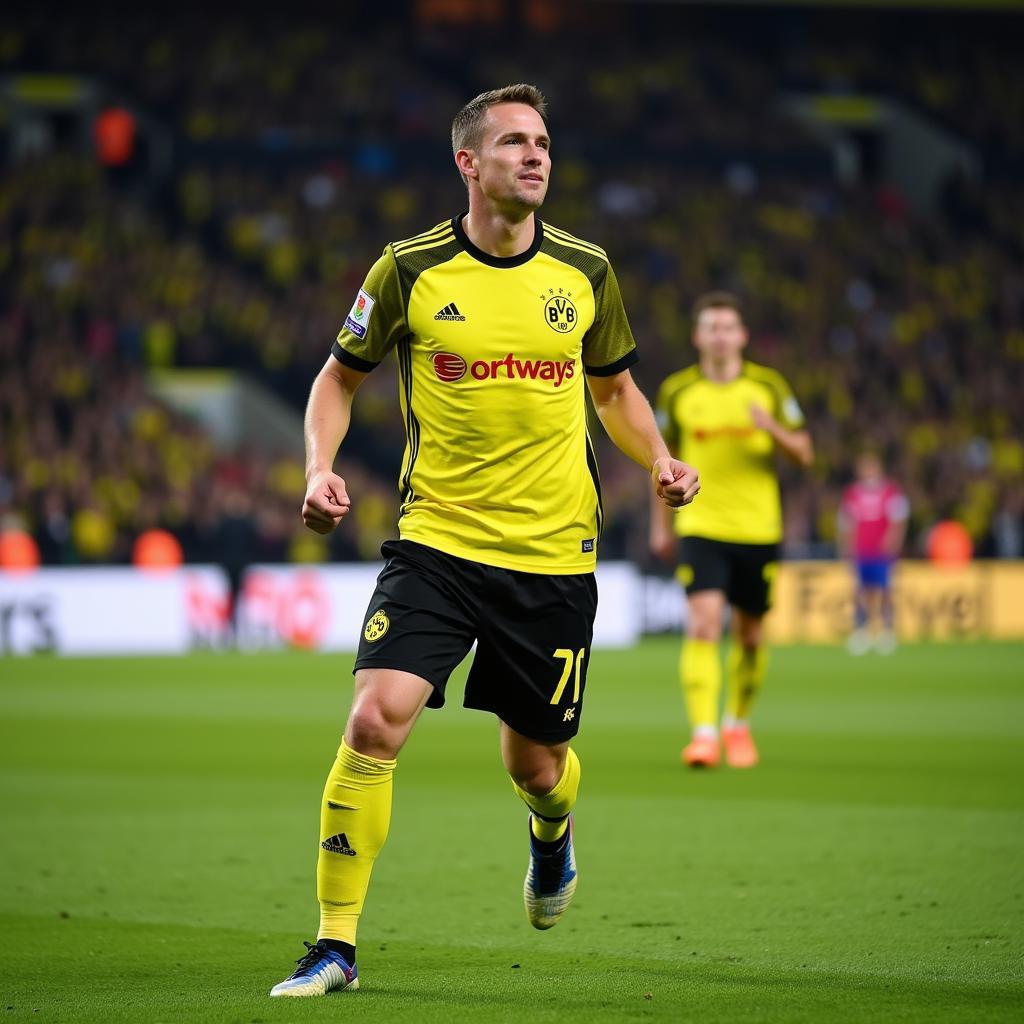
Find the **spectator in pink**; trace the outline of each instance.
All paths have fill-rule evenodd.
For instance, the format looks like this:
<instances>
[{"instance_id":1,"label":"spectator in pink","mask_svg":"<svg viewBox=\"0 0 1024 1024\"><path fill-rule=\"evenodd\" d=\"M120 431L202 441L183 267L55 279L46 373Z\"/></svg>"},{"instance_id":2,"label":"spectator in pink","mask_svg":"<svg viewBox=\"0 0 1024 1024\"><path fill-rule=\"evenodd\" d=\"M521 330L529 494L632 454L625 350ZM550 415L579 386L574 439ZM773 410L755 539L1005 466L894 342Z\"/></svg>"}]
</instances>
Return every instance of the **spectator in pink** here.
<instances>
[{"instance_id":1,"label":"spectator in pink","mask_svg":"<svg viewBox=\"0 0 1024 1024\"><path fill-rule=\"evenodd\" d=\"M890 654L896 646L891 587L892 566L899 556L905 539L909 509L907 498L899 487L885 476L881 460L877 454L865 451L856 460L856 481L845 488L839 512L838 532L840 552L853 563L856 573L855 627L848 641L848 648L852 654L864 654L873 647L879 653Z\"/></svg>"}]
</instances>

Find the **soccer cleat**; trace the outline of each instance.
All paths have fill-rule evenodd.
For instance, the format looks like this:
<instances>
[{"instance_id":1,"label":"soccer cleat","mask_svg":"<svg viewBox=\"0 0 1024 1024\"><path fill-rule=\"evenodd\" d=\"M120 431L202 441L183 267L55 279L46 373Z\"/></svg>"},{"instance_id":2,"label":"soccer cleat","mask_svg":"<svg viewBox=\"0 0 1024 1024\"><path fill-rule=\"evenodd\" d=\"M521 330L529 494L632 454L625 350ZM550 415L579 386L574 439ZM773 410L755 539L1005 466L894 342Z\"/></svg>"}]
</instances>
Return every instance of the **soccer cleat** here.
<instances>
[{"instance_id":1,"label":"soccer cleat","mask_svg":"<svg viewBox=\"0 0 1024 1024\"><path fill-rule=\"evenodd\" d=\"M848 653L854 656L861 656L866 654L870 651L872 643L871 637L867 630L862 628L858 628L851 633L847 640L847 649Z\"/></svg>"},{"instance_id":2,"label":"soccer cleat","mask_svg":"<svg viewBox=\"0 0 1024 1024\"><path fill-rule=\"evenodd\" d=\"M723 728L722 737L726 762L730 766L736 768L747 768L755 766L758 762L759 756L748 725L741 725L733 727Z\"/></svg>"},{"instance_id":3,"label":"soccer cleat","mask_svg":"<svg viewBox=\"0 0 1024 1024\"><path fill-rule=\"evenodd\" d=\"M533 835L531 814L529 827L530 835L530 861L524 885L524 902L528 919L535 928L543 930L554 926L568 907L574 895L577 883L577 874L572 835L573 827L571 816L567 828L562 838L552 843L542 843Z\"/></svg>"},{"instance_id":4,"label":"soccer cleat","mask_svg":"<svg viewBox=\"0 0 1024 1024\"><path fill-rule=\"evenodd\" d=\"M681 753L681 757L684 763L690 767L716 767L720 760L720 751L717 737L703 735L694 737Z\"/></svg>"},{"instance_id":5,"label":"soccer cleat","mask_svg":"<svg viewBox=\"0 0 1024 1024\"><path fill-rule=\"evenodd\" d=\"M304 941L308 951L296 962L298 966L294 973L271 989L270 997L305 997L322 996L333 991L357 990L359 986L356 964L349 965L342 955L328 948L323 939L314 945Z\"/></svg>"},{"instance_id":6,"label":"soccer cleat","mask_svg":"<svg viewBox=\"0 0 1024 1024\"><path fill-rule=\"evenodd\" d=\"M890 655L896 650L897 644L897 639L895 633L891 630L883 630L877 636L875 640L875 649L878 654L885 655Z\"/></svg>"}]
</instances>

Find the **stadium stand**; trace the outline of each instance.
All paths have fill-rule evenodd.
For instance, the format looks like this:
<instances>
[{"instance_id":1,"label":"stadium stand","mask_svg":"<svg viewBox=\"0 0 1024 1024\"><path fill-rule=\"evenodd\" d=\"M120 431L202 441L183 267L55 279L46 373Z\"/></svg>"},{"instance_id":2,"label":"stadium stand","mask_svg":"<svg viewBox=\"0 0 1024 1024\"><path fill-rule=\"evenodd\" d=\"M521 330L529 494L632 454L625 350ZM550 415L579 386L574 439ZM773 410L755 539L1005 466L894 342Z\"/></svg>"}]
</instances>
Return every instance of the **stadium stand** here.
<instances>
[{"instance_id":1,"label":"stadium stand","mask_svg":"<svg viewBox=\"0 0 1024 1024\"><path fill-rule=\"evenodd\" d=\"M74 75L137 116L141 143L126 166L103 167L78 116L65 111L6 123L0 197L0 518L30 529L47 564L127 561L139 532L159 526L177 535L189 561L215 560L227 537L245 537L250 558L261 561L374 558L394 519L402 438L393 371L382 367L361 391L342 469L357 497L353 526L325 543L301 528L302 465L253 441L244 451L218 452L201 428L147 391L146 371L169 367L229 367L262 379L299 410L366 269L388 239L405 237L461 209L463 199L444 141L451 114L470 94L506 80L535 80L551 97L556 164L545 220L607 245L644 359L635 374L649 395L667 372L692 360L686 309L702 290L726 286L744 297L753 334L750 355L784 371L806 408L819 456L812 476L785 481L789 553L831 554L839 492L861 447L875 445L912 500L910 544L919 553L931 524L952 517L966 525L981 555L1024 555L1024 412L1014 397L1024 387L1024 197L1008 168L1021 167L1024 144L1024 68L990 22L975 19L957 36L956 75L949 71L946 21L894 30L887 54L858 43L856 17L794 12L764 35L753 18L741 33L721 12L657 8L629 33L595 35L586 72L560 55L562 22L545 20L529 3L511 20L517 44L495 60L493 42L510 24L447 25L412 3L398 19L380 14L359 25L359 46L346 45L351 29L310 13L229 17L52 14L43 6L16 22L0 19L0 71L11 95L41 76ZM876 169L867 140L859 181L839 181L828 148L781 112L779 97L794 88L895 97L953 133L978 155L978 175L951 174L938 203L923 211ZM606 553L645 559L644 513L629 464L605 444ZM602 27L623 13L601 4ZM981 94L964 94L965 81L978 81Z\"/></svg>"}]
</instances>

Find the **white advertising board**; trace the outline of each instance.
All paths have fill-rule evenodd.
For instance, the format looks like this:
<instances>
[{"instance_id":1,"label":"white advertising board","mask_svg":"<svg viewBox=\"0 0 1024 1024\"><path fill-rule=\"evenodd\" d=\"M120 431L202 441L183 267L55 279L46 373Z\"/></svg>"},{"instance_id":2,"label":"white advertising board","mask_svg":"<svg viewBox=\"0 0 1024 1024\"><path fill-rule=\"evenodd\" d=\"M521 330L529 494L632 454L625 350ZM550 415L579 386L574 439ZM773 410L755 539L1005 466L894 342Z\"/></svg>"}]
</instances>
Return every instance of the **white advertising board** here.
<instances>
[{"instance_id":1,"label":"white advertising board","mask_svg":"<svg viewBox=\"0 0 1024 1024\"><path fill-rule=\"evenodd\" d=\"M238 646L247 650L288 646L331 651L354 650L381 565L366 564L301 568L271 565L251 567L246 573L239 613ZM597 573L599 600L594 636L594 648L619 648L632 646L640 636L643 614L642 578L630 562L600 563Z\"/></svg>"},{"instance_id":2,"label":"white advertising board","mask_svg":"<svg viewBox=\"0 0 1024 1024\"><path fill-rule=\"evenodd\" d=\"M171 654L229 646L228 581L218 566L195 566L167 572L151 572L119 567L85 568L47 568L25 573L0 573L0 655L50 653L70 655ZM315 567L253 566L245 574L237 622L237 646L244 650L295 648L330 651L354 651L380 564L348 564ZM602 563L597 571L600 596L594 639L594 647L629 647L639 638L643 617L643 587L641 577L630 563Z\"/></svg>"},{"instance_id":3,"label":"white advertising board","mask_svg":"<svg viewBox=\"0 0 1024 1024\"><path fill-rule=\"evenodd\" d=\"M227 579L218 567L198 566L166 572L146 572L130 568L47 568L25 573L0 572L0 654L52 653L70 655L139 654L173 654L222 644L227 605Z\"/></svg>"}]
</instances>

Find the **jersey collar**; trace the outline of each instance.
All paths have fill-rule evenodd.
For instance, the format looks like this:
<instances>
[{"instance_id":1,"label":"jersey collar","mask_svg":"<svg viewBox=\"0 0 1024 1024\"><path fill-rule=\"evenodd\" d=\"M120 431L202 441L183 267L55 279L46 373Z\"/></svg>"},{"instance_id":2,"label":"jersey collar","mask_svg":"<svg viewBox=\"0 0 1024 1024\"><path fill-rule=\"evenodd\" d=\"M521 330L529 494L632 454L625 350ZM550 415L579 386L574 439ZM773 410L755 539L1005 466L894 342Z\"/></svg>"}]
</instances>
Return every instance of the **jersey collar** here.
<instances>
[{"instance_id":1,"label":"jersey collar","mask_svg":"<svg viewBox=\"0 0 1024 1024\"><path fill-rule=\"evenodd\" d=\"M535 229L534 239L529 248L522 253L509 257L497 257L483 251L472 243L462 226L462 220L468 213L464 213L452 218L452 227L457 240L466 252L474 259L488 266L498 268L512 268L520 266L526 263L535 256L540 249L544 235L542 221L535 215L534 219Z\"/></svg>"}]
</instances>

